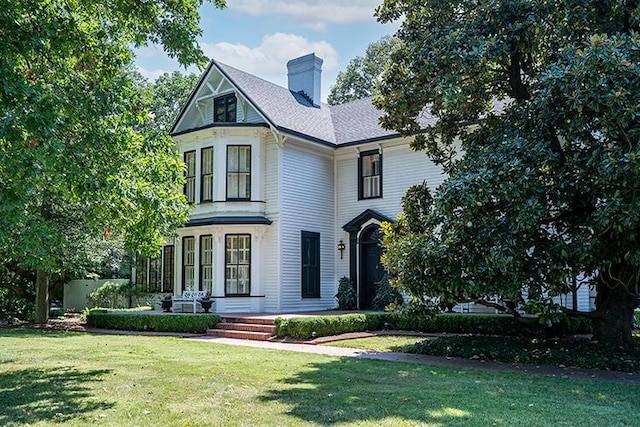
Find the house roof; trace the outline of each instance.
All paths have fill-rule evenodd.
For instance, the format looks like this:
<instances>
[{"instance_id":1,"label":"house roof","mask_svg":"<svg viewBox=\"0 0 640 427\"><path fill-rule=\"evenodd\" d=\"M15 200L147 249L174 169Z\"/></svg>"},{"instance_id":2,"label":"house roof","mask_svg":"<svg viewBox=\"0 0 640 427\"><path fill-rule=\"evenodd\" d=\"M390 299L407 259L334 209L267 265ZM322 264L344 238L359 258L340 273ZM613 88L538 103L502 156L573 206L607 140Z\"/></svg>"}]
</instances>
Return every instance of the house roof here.
<instances>
[{"instance_id":1,"label":"house roof","mask_svg":"<svg viewBox=\"0 0 640 427\"><path fill-rule=\"evenodd\" d=\"M314 107L309 99L303 95L292 91L245 72L217 61L213 61L218 68L261 113L280 131L288 131L332 144L336 143L330 109L327 104L323 104L319 107Z\"/></svg>"},{"instance_id":2,"label":"house roof","mask_svg":"<svg viewBox=\"0 0 640 427\"><path fill-rule=\"evenodd\" d=\"M372 97L332 106L322 103L320 107L314 105L306 95L295 92L213 59L197 86L201 86L212 67L216 67L257 110L268 122L281 132L295 135L331 146L341 146L394 138L398 136L397 132L382 128L379 121L384 113L372 104ZM426 108L417 119L423 129L434 124L437 120ZM198 129L187 129L175 133L176 127L192 100L197 88L196 88L178 117L172 131L173 135L185 133ZM504 102L498 102L493 111L504 109Z\"/></svg>"}]
</instances>

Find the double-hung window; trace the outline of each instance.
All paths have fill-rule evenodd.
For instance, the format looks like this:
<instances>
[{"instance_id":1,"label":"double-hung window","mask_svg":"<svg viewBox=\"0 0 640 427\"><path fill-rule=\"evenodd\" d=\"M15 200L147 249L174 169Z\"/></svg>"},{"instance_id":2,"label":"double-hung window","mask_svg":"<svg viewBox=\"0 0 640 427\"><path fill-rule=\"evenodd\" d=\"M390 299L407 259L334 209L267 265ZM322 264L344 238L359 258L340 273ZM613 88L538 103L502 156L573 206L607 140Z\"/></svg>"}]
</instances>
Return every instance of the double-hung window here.
<instances>
[{"instance_id":1,"label":"double-hung window","mask_svg":"<svg viewBox=\"0 0 640 427\"><path fill-rule=\"evenodd\" d=\"M232 123L236 122L236 112L237 102L236 97L234 92L230 94L226 95L215 98L214 103L214 122L219 123Z\"/></svg>"},{"instance_id":2,"label":"double-hung window","mask_svg":"<svg viewBox=\"0 0 640 427\"><path fill-rule=\"evenodd\" d=\"M214 152L213 147L206 147L201 150L201 202L213 201L213 179L214 165L213 160Z\"/></svg>"},{"instance_id":3,"label":"double-hung window","mask_svg":"<svg viewBox=\"0 0 640 427\"><path fill-rule=\"evenodd\" d=\"M320 234L312 232L302 231L301 236L301 247L302 251L301 255L302 273L302 288L301 293L303 298L320 298Z\"/></svg>"},{"instance_id":4,"label":"double-hung window","mask_svg":"<svg viewBox=\"0 0 640 427\"><path fill-rule=\"evenodd\" d=\"M184 193L189 204L195 203L196 199L196 151L190 151L184 153L184 160L186 167L185 176Z\"/></svg>"},{"instance_id":5,"label":"double-hung window","mask_svg":"<svg viewBox=\"0 0 640 427\"><path fill-rule=\"evenodd\" d=\"M200 237L200 278L199 276L200 284L199 289L202 290L211 292L213 283L213 237L210 235L204 235Z\"/></svg>"},{"instance_id":6,"label":"double-hung window","mask_svg":"<svg viewBox=\"0 0 640 427\"><path fill-rule=\"evenodd\" d=\"M226 184L227 200L240 200L245 201L251 199L251 146L227 146L227 180Z\"/></svg>"},{"instance_id":7,"label":"double-hung window","mask_svg":"<svg viewBox=\"0 0 640 427\"><path fill-rule=\"evenodd\" d=\"M382 197L382 156L380 152L376 150L361 153L358 164L359 176L358 189L359 199L363 199L378 198Z\"/></svg>"},{"instance_id":8,"label":"double-hung window","mask_svg":"<svg viewBox=\"0 0 640 427\"><path fill-rule=\"evenodd\" d=\"M244 234L226 234L225 239L225 292L227 296L245 296L250 294L250 276L251 254L251 236Z\"/></svg>"},{"instance_id":9,"label":"double-hung window","mask_svg":"<svg viewBox=\"0 0 640 427\"><path fill-rule=\"evenodd\" d=\"M192 237L183 237L183 275L182 279L183 285L183 290L195 290L194 286L195 284L195 238L191 236Z\"/></svg>"}]
</instances>

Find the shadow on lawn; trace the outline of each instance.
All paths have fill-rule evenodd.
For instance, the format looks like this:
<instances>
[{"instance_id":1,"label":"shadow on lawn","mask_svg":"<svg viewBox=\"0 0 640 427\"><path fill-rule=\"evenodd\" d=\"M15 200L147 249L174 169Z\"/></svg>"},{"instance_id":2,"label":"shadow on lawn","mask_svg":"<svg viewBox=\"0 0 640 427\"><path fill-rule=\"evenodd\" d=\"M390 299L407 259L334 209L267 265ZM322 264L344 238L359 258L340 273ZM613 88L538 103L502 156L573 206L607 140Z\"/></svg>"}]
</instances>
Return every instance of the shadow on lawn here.
<instances>
[{"instance_id":1,"label":"shadow on lawn","mask_svg":"<svg viewBox=\"0 0 640 427\"><path fill-rule=\"evenodd\" d=\"M311 369L284 380L284 385L269 391L258 399L267 402L277 402L289 406L288 414L306 422L325 424L354 423L363 422L371 424L399 422L456 425L466 422L474 415L472 407L459 401L451 401L451 390L446 390L441 380L430 384L430 377L444 378L448 375L438 368L428 369L407 364L398 369L398 365L379 361L367 361L345 358L334 362L313 364Z\"/></svg>"},{"instance_id":2,"label":"shadow on lawn","mask_svg":"<svg viewBox=\"0 0 640 427\"><path fill-rule=\"evenodd\" d=\"M0 425L8 425L30 424L42 421L64 422L72 418L75 419L82 418L82 413L111 408L113 404L93 398L93 392L85 385L89 382L99 381L102 376L108 374L111 370L94 370L82 372L68 367L61 367L56 369L27 369L0 371Z\"/></svg>"}]
</instances>

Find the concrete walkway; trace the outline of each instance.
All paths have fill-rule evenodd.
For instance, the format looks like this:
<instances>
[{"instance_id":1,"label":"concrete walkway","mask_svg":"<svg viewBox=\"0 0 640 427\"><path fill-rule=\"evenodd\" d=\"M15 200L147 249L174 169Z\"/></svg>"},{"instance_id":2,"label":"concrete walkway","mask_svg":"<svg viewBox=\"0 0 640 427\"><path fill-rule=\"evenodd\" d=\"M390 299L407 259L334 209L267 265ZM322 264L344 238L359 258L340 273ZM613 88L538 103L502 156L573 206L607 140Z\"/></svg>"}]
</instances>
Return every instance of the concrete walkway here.
<instances>
[{"instance_id":1,"label":"concrete walkway","mask_svg":"<svg viewBox=\"0 0 640 427\"><path fill-rule=\"evenodd\" d=\"M541 375L561 378L582 379L590 379L615 382L633 385L640 385L640 375L621 372L591 370L575 368L565 368L543 365L539 366L535 365L515 364L486 361L451 358L394 352L382 352L373 350L292 343L264 341L255 341L207 336L184 338L188 340L258 348L317 354L338 357L346 357L412 363L417 363L436 366L451 367L470 369L479 369L496 372L519 373Z\"/></svg>"}]
</instances>

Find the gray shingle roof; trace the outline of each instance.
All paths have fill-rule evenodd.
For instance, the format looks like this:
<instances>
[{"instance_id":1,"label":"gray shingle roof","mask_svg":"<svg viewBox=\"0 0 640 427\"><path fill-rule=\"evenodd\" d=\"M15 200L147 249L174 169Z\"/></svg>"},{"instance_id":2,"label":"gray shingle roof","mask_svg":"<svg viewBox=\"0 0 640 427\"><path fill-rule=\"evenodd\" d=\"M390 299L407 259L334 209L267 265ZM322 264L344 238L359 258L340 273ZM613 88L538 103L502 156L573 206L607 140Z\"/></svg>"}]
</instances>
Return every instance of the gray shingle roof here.
<instances>
[{"instance_id":1,"label":"gray shingle roof","mask_svg":"<svg viewBox=\"0 0 640 427\"><path fill-rule=\"evenodd\" d=\"M329 105L324 104L320 107L314 107L308 98L304 95L292 92L287 89L222 63L214 61L217 66L226 76L271 123L281 130L290 131L335 145L336 141Z\"/></svg>"},{"instance_id":2,"label":"gray shingle roof","mask_svg":"<svg viewBox=\"0 0 640 427\"><path fill-rule=\"evenodd\" d=\"M371 97L335 106L330 106L324 103L319 107L313 106L311 100L306 96L275 84L248 73L214 60L211 65L217 67L232 83L259 111L265 118L279 130L291 133L332 145L341 145L396 137L399 133L382 128L379 123L382 111L373 106ZM418 121L424 127L435 123L436 119L425 110Z\"/></svg>"}]
</instances>

